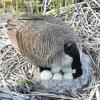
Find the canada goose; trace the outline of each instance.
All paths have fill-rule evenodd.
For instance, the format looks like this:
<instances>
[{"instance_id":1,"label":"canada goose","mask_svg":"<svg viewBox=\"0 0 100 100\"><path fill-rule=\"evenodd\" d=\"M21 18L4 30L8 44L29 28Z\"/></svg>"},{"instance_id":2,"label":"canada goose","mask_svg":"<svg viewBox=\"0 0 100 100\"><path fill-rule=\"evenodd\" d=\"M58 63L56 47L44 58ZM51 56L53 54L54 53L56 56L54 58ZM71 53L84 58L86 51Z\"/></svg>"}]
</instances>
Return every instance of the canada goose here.
<instances>
[{"instance_id":1,"label":"canada goose","mask_svg":"<svg viewBox=\"0 0 100 100\"><path fill-rule=\"evenodd\" d=\"M67 64L66 62L68 59L67 55L68 56L72 57L71 62L72 62L71 66L73 70L76 70L76 72L72 74L74 79L82 75L82 71L80 58L79 47L79 43L78 45L79 40L76 35L71 28L60 19L55 17L42 15L38 16L34 14L30 13L27 13L15 19L8 21L8 30L10 38L14 47L19 49L22 55L28 59L31 63L40 67L49 68L53 66L56 67L56 66L60 67L67 66L66 64Z\"/></svg>"}]
</instances>

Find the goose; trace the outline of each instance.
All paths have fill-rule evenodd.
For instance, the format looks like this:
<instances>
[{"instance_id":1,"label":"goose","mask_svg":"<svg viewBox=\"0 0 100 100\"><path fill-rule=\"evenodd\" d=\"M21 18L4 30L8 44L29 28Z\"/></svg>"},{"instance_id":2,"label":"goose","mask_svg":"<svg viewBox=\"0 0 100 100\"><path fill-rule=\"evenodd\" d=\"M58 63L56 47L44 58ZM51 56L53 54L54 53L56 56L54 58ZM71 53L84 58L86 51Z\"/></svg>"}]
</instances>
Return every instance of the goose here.
<instances>
[{"instance_id":1,"label":"goose","mask_svg":"<svg viewBox=\"0 0 100 100\"><path fill-rule=\"evenodd\" d=\"M69 25L63 22L60 18L51 16L43 15L37 15L33 13L26 13L22 15L21 16L8 21L8 25L7 27L9 35L11 42L15 49L17 49L23 57L25 57L30 63L39 67L43 72L43 69L52 69L50 70L54 72L53 73L61 72L64 73L64 70L68 69L70 73L68 75L69 75L68 77L75 79L81 76L83 72L82 71L82 65L80 59L80 44L79 39L72 29L71 29ZM51 75L49 71L49 75L51 78ZM67 74L65 75L66 77L67 75ZM74 69L74 74L73 72ZM46 73L47 75L47 70Z\"/></svg>"}]
</instances>

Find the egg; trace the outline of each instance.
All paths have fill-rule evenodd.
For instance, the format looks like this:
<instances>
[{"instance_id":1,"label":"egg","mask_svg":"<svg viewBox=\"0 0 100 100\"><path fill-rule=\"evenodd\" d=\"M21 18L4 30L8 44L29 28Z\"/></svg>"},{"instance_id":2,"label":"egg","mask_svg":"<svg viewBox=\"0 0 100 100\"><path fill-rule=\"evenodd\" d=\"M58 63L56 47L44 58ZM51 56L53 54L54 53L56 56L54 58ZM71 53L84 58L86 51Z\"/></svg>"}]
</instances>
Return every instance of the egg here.
<instances>
[{"instance_id":1,"label":"egg","mask_svg":"<svg viewBox=\"0 0 100 100\"><path fill-rule=\"evenodd\" d=\"M41 80L50 80L52 77L52 72L48 70L45 70L41 72L40 76Z\"/></svg>"},{"instance_id":2,"label":"egg","mask_svg":"<svg viewBox=\"0 0 100 100\"><path fill-rule=\"evenodd\" d=\"M55 64L52 64L51 69L51 70L53 73L57 73L61 71L61 67Z\"/></svg>"},{"instance_id":3,"label":"egg","mask_svg":"<svg viewBox=\"0 0 100 100\"><path fill-rule=\"evenodd\" d=\"M62 68L62 72L67 73L76 73L76 70L71 68L71 66L69 67L63 66Z\"/></svg>"},{"instance_id":4,"label":"egg","mask_svg":"<svg viewBox=\"0 0 100 100\"><path fill-rule=\"evenodd\" d=\"M53 76L52 80L62 80L62 74L60 73L55 73Z\"/></svg>"},{"instance_id":5,"label":"egg","mask_svg":"<svg viewBox=\"0 0 100 100\"><path fill-rule=\"evenodd\" d=\"M66 73L67 72L71 71L72 69L71 65L72 65L73 58L68 55L65 55L63 59L61 60L63 60L62 63L63 61L62 66L62 72Z\"/></svg>"},{"instance_id":6,"label":"egg","mask_svg":"<svg viewBox=\"0 0 100 100\"><path fill-rule=\"evenodd\" d=\"M72 73L64 73L63 78L64 79L73 79Z\"/></svg>"}]
</instances>

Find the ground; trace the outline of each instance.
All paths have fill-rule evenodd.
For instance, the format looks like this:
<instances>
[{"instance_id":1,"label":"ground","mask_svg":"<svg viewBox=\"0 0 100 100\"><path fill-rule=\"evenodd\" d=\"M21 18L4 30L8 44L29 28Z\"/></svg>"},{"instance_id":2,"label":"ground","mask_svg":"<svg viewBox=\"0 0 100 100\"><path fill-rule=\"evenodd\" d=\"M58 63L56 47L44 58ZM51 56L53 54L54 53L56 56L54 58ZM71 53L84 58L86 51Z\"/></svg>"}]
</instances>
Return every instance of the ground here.
<instances>
[{"instance_id":1,"label":"ground","mask_svg":"<svg viewBox=\"0 0 100 100\"><path fill-rule=\"evenodd\" d=\"M19 100L31 100L29 99L36 100L42 100L40 99L47 100L62 100L66 99L73 100L100 100L100 80L99 82L100 77L99 73L100 65L100 4L94 0L93 1L93 3L88 3L87 1L87 6L82 6L84 2L80 3L75 5L75 4L70 5L71 9L70 11L71 13L69 17L66 16L66 10L68 6L66 7L61 7L60 12L60 17L67 23L72 27L79 37L81 42L87 49L89 55L90 55L93 67L92 65L92 67L96 75L93 76L91 81L90 81L88 86L84 87L81 91L77 91L77 93L76 94L68 91L63 93L59 93L52 91L54 92L49 92L44 89L43 89L41 85L36 83L32 81L33 73L35 73L31 64L28 63L11 45L8 34L6 28L6 20L12 17L12 14L7 14L7 13L0 16L0 99L3 100L4 100L5 97L8 100L14 99ZM56 16L55 10L54 9L46 12L44 13L49 15ZM97 8L98 6L98 10Z\"/></svg>"}]
</instances>

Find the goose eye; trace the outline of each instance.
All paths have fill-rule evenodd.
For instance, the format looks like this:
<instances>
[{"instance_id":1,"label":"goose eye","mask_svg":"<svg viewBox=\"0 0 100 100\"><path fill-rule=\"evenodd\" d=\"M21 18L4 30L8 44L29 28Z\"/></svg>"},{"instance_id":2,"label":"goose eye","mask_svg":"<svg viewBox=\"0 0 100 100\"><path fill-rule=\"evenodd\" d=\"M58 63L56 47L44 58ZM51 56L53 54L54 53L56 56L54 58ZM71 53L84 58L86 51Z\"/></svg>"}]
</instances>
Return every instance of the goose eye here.
<instances>
[{"instance_id":1,"label":"goose eye","mask_svg":"<svg viewBox=\"0 0 100 100\"><path fill-rule=\"evenodd\" d=\"M70 43L66 45L68 46L66 47L71 48L72 43Z\"/></svg>"},{"instance_id":2,"label":"goose eye","mask_svg":"<svg viewBox=\"0 0 100 100\"><path fill-rule=\"evenodd\" d=\"M65 54L69 54L72 48L72 43L68 44L69 43L65 43L64 46L64 52Z\"/></svg>"}]
</instances>

